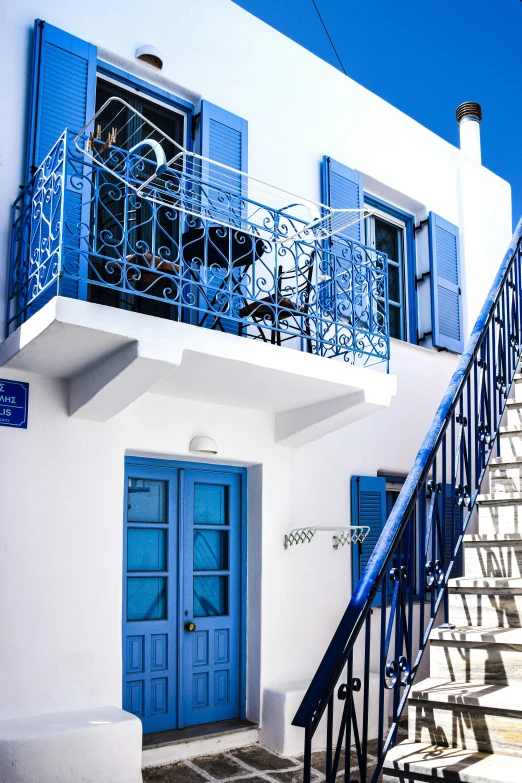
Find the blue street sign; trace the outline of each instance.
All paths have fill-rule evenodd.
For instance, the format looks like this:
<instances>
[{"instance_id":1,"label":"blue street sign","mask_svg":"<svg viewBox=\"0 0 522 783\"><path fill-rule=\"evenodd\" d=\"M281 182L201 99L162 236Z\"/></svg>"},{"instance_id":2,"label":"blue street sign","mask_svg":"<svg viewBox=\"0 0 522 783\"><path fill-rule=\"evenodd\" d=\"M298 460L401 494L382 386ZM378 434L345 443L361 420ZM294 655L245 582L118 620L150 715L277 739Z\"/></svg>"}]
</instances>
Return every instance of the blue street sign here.
<instances>
[{"instance_id":1,"label":"blue street sign","mask_svg":"<svg viewBox=\"0 0 522 783\"><path fill-rule=\"evenodd\" d=\"M28 409L29 384L24 382L0 379L0 426L5 426L21 428L27 429Z\"/></svg>"}]
</instances>

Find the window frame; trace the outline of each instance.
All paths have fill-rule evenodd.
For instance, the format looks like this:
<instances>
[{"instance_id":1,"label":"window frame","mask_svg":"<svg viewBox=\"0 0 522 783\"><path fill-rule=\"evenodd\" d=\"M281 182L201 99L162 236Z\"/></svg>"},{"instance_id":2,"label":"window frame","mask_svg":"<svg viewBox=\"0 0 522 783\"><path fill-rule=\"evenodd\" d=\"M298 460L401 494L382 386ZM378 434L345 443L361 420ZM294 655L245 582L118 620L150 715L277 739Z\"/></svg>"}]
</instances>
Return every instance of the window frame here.
<instances>
[{"instance_id":1,"label":"window frame","mask_svg":"<svg viewBox=\"0 0 522 783\"><path fill-rule=\"evenodd\" d=\"M404 327L404 337L390 339L418 345L418 320L416 286L416 258L415 235L415 217L391 204L369 193L364 192L364 206L375 211L377 217L381 217L385 221L404 229L402 272L403 299L402 312L402 320ZM366 232L366 244L369 245L369 238Z\"/></svg>"},{"instance_id":2,"label":"window frame","mask_svg":"<svg viewBox=\"0 0 522 783\"><path fill-rule=\"evenodd\" d=\"M180 97L115 66L98 59L96 71L96 80L101 79L114 84L119 87L133 92L147 100L154 102L184 117L184 147L189 151L193 151L194 142L192 133L195 110L194 105Z\"/></svg>"}]
</instances>

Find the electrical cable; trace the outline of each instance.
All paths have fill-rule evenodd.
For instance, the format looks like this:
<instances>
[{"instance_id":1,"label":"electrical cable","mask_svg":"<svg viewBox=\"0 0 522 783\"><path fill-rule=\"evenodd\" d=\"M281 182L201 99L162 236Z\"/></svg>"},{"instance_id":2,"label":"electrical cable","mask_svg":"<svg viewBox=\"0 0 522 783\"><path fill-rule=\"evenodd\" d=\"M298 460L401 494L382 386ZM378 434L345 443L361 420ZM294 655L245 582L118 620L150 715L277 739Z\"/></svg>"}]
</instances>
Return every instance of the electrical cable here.
<instances>
[{"instance_id":1,"label":"electrical cable","mask_svg":"<svg viewBox=\"0 0 522 783\"><path fill-rule=\"evenodd\" d=\"M341 59L335 47L335 46L321 15L315 0L312 0L312 2L318 15L323 27L326 34L339 63L344 74L347 75L347 74Z\"/></svg>"}]
</instances>

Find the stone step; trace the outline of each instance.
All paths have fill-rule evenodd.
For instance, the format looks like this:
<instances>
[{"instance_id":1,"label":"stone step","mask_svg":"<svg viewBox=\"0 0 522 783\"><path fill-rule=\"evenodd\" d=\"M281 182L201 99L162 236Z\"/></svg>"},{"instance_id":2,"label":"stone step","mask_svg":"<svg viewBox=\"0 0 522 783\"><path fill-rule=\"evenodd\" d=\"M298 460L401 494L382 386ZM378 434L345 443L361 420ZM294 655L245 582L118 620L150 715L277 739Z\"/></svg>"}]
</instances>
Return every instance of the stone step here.
<instances>
[{"instance_id":1,"label":"stone step","mask_svg":"<svg viewBox=\"0 0 522 783\"><path fill-rule=\"evenodd\" d=\"M478 495L478 509L479 533L483 535L514 534L522 534L522 492L517 492Z\"/></svg>"},{"instance_id":2,"label":"stone step","mask_svg":"<svg viewBox=\"0 0 522 783\"><path fill-rule=\"evenodd\" d=\"M522 459L508 459L496 458L490 460L489 467L489 476L490 490L491 494L512 493L518 493L522 492Z\"/></svg>"},{"instance_id":3,"label":"stone step","mask_svg":"<svg viewBox=\"0 0 522 783\"><path fill-rule=\"evenodd\" d=\"M522 627L522 579L511 578L471 578L461 577L449 580L449 614L450 622L457 626L471 625L482 627Z\"/></svg>"},{"instance_id":4,"label":"stone step","mask_svg":"<svg viewBox=\"0 0 522 783\"><path fill-rule=\"evenodd\" d=\"M522 427L522 395L519 395L520 399L509 399L506 404L506 423L508 427ZM518 383L519 391L522 384Z\"/></svg>"},{"instance_id":5,"label":"stone step","mask_svg":"<svg viewBox=\"0 0 522 783\"><path fill-rule=\"evenodd\" d=\"M471 626L462 626L451 629L434 629L430 635L430 677L436 679L463 683L468 682L522 685L522 628L497 627L487 628L479 628Z\"/></svg>"},{"instance_id":6,"label":"stone step","mask_svg":"<svg viewBox=\"0 0 522 783\"><path fill-rule=\"evenodd\" d=\"M511 756L485 753L424 743L418 743L407 740L392 748L386 756L383 769L383 783L420 783L427 780L456 781L463 783L516 783L520 777L518 769L520 763Z\"/></svg>"},{"instance_id":7,"label":"stone step","mask_svg":"<svg viewBox=\"0 0 522 783\"><path fill-rule=\"evenodd\" d=\"M500 442L500 456L505 459L512 459L522 457L522 427L504 426L499 428Z\"/></svg>"},{"instance_id":8,"label":"stone step","mask_svg":"<svg viewBox=\"0 0 522 783\"><path fill-rule=\"evenodd\" d=\"M514 382L512 387L513 399L516 401L522 401L522 374L517 374L514 378Z\"/></svg>"},{"instance_id":9,"label":"stone step","mask_svg":"<svg viewBox=\"0 0 522 783\"><path fill-rule=\"evenodd\" d=\"M474 534L464 536L463 542L464 548L464 572L466 577L522 578L522 534L506 534L490 535Z\"/></svg>"},{"instance_id":10,"label":"stone step","mask_svg":"<svg viewBox=\"0 0 522 783\"><path fill-rule=\"evenodd\" d=\"M417 742L429 742L488 753L499 753L522 758L522 686L446 682L438 679L428 679L412 686L408 704L408 738Z\"/></svg>"}]
</instances>

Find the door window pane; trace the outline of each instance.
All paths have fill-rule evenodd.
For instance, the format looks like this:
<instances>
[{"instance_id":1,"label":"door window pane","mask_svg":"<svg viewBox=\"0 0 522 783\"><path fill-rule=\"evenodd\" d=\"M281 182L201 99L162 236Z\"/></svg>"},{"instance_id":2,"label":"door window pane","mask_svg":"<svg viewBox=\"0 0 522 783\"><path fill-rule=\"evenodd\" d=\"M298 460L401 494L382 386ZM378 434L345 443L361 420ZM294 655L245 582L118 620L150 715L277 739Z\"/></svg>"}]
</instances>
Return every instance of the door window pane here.
<instances>
[{"instance_id":1,"label":"door window pane","mask_svg":"<svg viewBox=\"0 0 522 783\"><path fill-rule=\"evenodd\" d=\"M194 579L194 617L222 616L228 614L228 576L196 576Z\"/></svg>"},{"instance_id":2,"label":"door window pane","mask_svg":"<svg viewBox=\"0 0 522 783\"><path fill-rule=\"evenodd\" d=\"M127 569L130 571L167 571L167 565L166 558L167 552L166 541L168 532L164 529L159 529L151 528L147 529L141 528L129 528L127 542Z\"/></svg>"},{"instance_id":3,"label":"door window pane","mask_svg":"<svg viewBox=\"0 0 522 783\"><path fill-rule=\"evenodd\" d=\"M167 523L167 481L162 481L130 478L128 486L128 503L127 516L128 522L151 523Z\"/></svg>"},{"instance_id":4,"label":"door window pane","mask_svg":"<svg viewBox=\"0 0 522 783\"><path fill-rule=\"evenodd\" d=\"M388 265L388 287L389 299L399 304L401 300L400 279L400 271L398 266L390 263Z\"/></svg>"},{"instance_id":5,"label":"door window pane","mask_svg":"<svg viewBox=\"0 0 522 783\"><path fill-rule=\"evenodd\" d=\"M223 525L227 523L226 516L226 487L221 485L194 484L194 524Z\"/></svg>"},{"instance_id":6,"label":"door window pane","mask_svg":"<svg viewBox=\"0 0 522 783\"><path fill-rule=\"evenodd\" d=\"M375 217L375 248L379 251L387 254L389 259L397 262L399 260L398 256L399 228Z\"/></svg>"},{"instance_id":7,"label":"door window pane","mask_svg":"<svg viewBox=\"0 0 522 783\"><path fill-rule=\"evenodd\" d=\"M228 531L201 530L194 530L194 571L217 570L224 570L228 569Z\"/></svg>"},{"instance_id":8,"label":"door window pane","mask_svg":"<svg viewBox=\"0 0 522 783\"><path fill-rule=\"evenodd\" d=\"M159 620L166 619L166 577L132 577L127 580L127 620L131 621L148 620Z\"/></svg>"}]
</instances>

